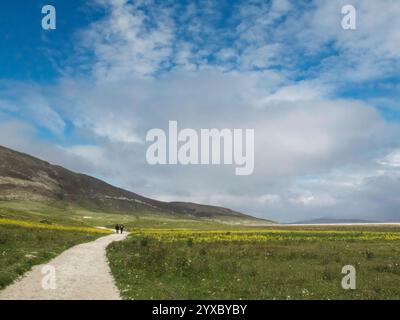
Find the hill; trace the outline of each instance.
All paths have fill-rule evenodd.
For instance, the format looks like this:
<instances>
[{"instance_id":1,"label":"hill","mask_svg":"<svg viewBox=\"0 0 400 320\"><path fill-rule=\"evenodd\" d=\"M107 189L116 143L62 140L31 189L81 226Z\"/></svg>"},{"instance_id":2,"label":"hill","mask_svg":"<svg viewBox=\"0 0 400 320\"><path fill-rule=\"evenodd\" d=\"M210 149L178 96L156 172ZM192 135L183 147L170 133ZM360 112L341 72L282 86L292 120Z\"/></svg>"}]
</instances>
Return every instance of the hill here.
<instances>
[{"instance_id":1,"label":"hill","mask_svg":"<svg viewBox=\"0 0 400 320\"><path fill-rule=\"evenodd\" d=\"M0 146L0 200L27 201L37 201L41 202L56 201L62 201L66 203L93 210L112 212L130 213L139 212L165 213L187 217L206 218L231 218L257 221L265 223L270 221L255 218L245 214L222 207L183 202L164 202L148 198L127 190L115 187L99 179L83 174L73 172L65 168L13 150Z\"/></svg>"}]
</instances>

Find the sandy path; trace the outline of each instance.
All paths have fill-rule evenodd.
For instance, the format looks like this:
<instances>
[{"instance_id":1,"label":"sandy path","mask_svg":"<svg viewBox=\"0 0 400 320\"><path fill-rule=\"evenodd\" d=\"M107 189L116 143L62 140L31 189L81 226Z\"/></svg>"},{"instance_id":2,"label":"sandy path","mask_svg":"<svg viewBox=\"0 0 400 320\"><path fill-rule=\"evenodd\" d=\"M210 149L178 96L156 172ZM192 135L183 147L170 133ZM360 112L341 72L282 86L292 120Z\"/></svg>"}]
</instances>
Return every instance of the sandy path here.
<instances>
[{"instance_id":1,"label":"sandy path","mask_svg":"<svg viewBox=\"0 0 400 320\"><path fill-rule=\"evenodd\" d=\"M39 300L46 299L59 300L57 299L76 300L120 300L119 292L115 285L106 257L106 247L114 241L119 241L124 239L128 235L126 234L114 234L100 238L92 242L81 244L73 247L67 250L46 264L55 268L55 289L42 289L42 279L50 273L41 274L43 265L35 266L19 280L0 292L0 300L9 299L19 300L32 299Z\"/></svg>"}]
</instances>

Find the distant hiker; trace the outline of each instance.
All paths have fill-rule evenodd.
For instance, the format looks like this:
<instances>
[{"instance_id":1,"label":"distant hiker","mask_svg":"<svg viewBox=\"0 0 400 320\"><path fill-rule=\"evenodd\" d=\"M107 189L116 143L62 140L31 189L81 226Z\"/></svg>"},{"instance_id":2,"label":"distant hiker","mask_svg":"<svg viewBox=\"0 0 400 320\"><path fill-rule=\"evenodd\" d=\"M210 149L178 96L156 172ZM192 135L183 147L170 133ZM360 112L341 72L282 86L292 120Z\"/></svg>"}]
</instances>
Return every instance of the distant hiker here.
<instances>
[{"instance_id":1,"label":"distant hiker","mask_svg":"<svg viewBox=\"0 0 400 320\"><path fill-rule=\"evenodd\" d=\"M121 234L122 234L124 229L124 225L121 224L120 227Z\"/></svg>"},{"instance_id":2,"label":"distant hiker","mask_svg":"<svg viewBox=\"0 0 400 320\"><path fill-rule=\"evenodd\" d=\"M120 225L118 224L116 224L115 227L116 233L118 234L120 229Z\"/></svg>"}]
</instances>

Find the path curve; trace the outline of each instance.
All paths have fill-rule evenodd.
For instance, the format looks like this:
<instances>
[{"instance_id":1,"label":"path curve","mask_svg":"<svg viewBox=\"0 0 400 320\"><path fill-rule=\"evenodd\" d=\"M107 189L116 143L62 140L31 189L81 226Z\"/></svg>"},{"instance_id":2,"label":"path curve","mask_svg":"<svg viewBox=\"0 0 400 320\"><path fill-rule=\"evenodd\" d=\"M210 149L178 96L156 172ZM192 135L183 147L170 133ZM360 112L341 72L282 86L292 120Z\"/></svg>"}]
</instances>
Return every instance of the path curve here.
<instances>
[{"instance_id":1,"label":"path curve","mask_svg":"<svg viewBox=\"0 0 400 320\"><path fill-rule=\"evenodd\" d=\"M52 260L44 265L38 265L33 267L31 271L27 272L22 278L0 292L0 300L25 300L29 299L40 300L120 300L121 298L111 273L106 256L106 249L109 244L115 241L120 241L126 238L128 233L122 234L114 234L99 238L95 241L78 245L68 249ZM42 270L43 266L50 266L54 267L56 289L42 289L42 281L45 276L50 274L47 268Z\"/></svg>"}]
</instances>

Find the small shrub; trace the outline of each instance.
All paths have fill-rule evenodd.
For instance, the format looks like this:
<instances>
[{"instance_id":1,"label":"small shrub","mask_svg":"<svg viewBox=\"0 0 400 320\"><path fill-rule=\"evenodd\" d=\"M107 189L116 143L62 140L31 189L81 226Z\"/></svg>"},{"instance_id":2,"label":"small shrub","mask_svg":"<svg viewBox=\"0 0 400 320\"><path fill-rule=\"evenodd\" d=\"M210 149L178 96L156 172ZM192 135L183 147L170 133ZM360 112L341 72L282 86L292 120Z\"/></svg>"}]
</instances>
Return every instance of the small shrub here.
<instances>
[{"instance_id":1,"label":"small shrub","mask_svg":"<svg viewBox=\"0 0 400 320\"><path fill-rule=\"evenodd\" d=\"M326 268L325 268L323 272L322 273L322 280L330 281L334 279L335 278L335 274L330 270Z\"/></svg>"},{"instance_id":2,"label":"small shrub","mask_svg":"<svg viewBox=\"0 0 400 320\"><path fill-rule=\"evenodd\" d=\"M366 258L366 259L371 260L374 258L374 253L368 249L364 252L364 254Z\"/></svg>"},{"instance_id":3,"label":"small shrub","mask_svg":"<svg viewBox=\"0 0 400 320\"><path fill-rule=\"evenodd\" d=\"M140 244L142 247L146 247L147 246L149 242L148 238L144 238L140 239Z\"/></svg>"},{"instance_id":4,"label":"small shrub","mask_svg":"<svg viewBox=\"0 0 400 320\"><path fill-rule=\"evenodd\" d=\"M8 242L8 238L5 234L1 234L0 232L0 245L3 245L7 243Z\"/></svg>"}]
</instances>

